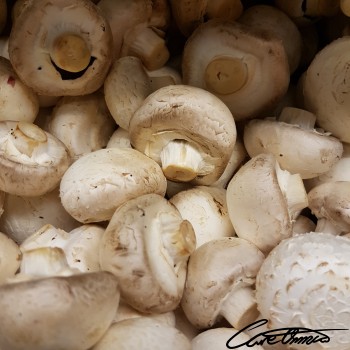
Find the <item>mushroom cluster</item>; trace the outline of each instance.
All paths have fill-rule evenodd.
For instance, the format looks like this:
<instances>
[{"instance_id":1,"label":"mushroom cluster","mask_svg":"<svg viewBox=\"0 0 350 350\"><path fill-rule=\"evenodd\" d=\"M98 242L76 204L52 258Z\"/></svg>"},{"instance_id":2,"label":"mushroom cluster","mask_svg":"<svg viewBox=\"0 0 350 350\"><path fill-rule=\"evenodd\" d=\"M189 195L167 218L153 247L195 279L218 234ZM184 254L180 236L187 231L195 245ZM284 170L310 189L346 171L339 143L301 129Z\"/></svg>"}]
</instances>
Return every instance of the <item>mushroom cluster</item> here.
<instances>
[{"instance_id":1,"label":"mushroom cluster","mask_svg":"<svg viewBox=\"0 0 350 350\"><path fill-rule=\"evenodd\" d=\"M350 163L350 0L37 0L0 1L0 350L11 350L212 349L307 350L350 349Z\"/></svg>"}]
</instances>

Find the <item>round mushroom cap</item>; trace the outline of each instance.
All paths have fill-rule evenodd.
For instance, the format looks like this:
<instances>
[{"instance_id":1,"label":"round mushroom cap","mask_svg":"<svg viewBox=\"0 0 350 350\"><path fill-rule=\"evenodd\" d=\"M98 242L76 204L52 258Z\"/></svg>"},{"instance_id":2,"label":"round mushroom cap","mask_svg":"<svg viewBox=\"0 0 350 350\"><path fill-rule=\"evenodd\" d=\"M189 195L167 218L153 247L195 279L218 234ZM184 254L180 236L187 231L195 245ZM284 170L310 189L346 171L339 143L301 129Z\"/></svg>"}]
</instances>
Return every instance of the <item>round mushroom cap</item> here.
<instances>
[{"instance_id":1,"label":"round mushroom cap","mask_svg":"<svg viewBox=\"0 0 350 350\"><path fill-rule=\"evenodd\" d=\"M342 143L336 138L315 129L306 129L295 124L291 124L271 119L255 119L246 124L244 131L244 144L250 157L263 153L272 153L278 161L281 168L288 171L293 174L299 173L303 179L313 178L328 171L338 162L342 155L343 151Z\"/></svg>"},{"instance_id":2,"label":"round mushroom cap","mask_svg":"<svg viewBox=\"0 0 350 350\"><path fill-rule=\"evenodd\" d=\"M0 286L0 306L1 310L0 323L0 348L10 350L65 350L69 349L82 350L87 350L97 342L109 328L118 306L119 300L118 282L114 276L107 272L81 274L64 277L52 277L22 282L4 284Z\"/></svg>"},{"instance_id":3,"label":"round mushroom cap","mask_svg":"<svg viewBox=\"0 0 350 350\"><path fill-rule=\"evenodd\" d=\"M233 237L226 237L207 242L194 251L191 255L188 264L187 277L181 305L185 314L191 323L198 328L208 328L214 325L214 323L220 319L221 308L225 299L231 292L237 288L254 286L255 278L264 258L263 254L255 245L244 239Z\"/></svg>"},{"instance_id":4,"label":"round mushroom cap","mask_svg":"<svg viewBox=\"0 0 350 350\"><path fill-rule=\"evenodd\" d=\"M160 167L156 162L138 151L130 148L108 148L86 154L73 163L67 170L62 178L60 185L60 195L62 203L64 207L70 215L80 222L85 223L105 221L110 219L117 207L126 201L141 195L148 193L156 193L164 196L166 189L166 180Z\"/></svg>"},{"instance_id":5,"label":"round mushroom cap","mask_svg":"<svg viewBox=\"0 0 350 350\"><path fill-rule=\"evenodd\" d=\"M350 232L350 181L336 181L322 184L315 187L308 193L309 207L314 215L319 219L324 218L329 221L340 230L340 233L346 233Z\"/></svg>"},{"instance_id":6,"label":"round mushroom cap","mask_svg":"<svg viewBox=\"0 0 350 350\"><path fill-rule=\"evenodd\" d=\"M166 312L174 310L180 303L185 283L187 262L189 255L195 250L195 235L191 224L182 218L177 209L162 196L155 194L147 194L130 200L117 208L106 229L100 245L100 261L101 269L112 272L120 282L121 296L126 302L137 310L145 313Z\"/></svg>"},{"instance_id":7,"label":"round mushroom cap","mask_svg":"<svg viewBox=\"0 0 350 350\"><path fill-rule=\"evenodd\" d=\"M132 117L129 127L130 138L132 146L161 164L161 152L171 141L184 141L194 147L201 154L202 162L199 172L192 182L201 185L209 185L218 179L225 169L236 142L236 127L234 119L231 113L222 101L212 94L202 89L184 85L171 85L159 89L147 97L141 106Z\"/></svg>"},{"instance_id":8,"label":"round mushroom cap","mask_svg":"<svg viewBox=\"0 0 350 350\"><path fill-rule=\"evenodd\" d=\"M145 317L139 317L127 320L126 320L113 324L108 330L103 337L91 350L109 350L113 349L124 350L136 349L141 350L191 350L191 344L184 334L175 328L160 322L154 319Z\"/></svg>"},{"instance_id":9,"label":"round mushroom cap","mask_svg":"<svg viewBox=\"0 0 350 350\"><path fill-rule=\"evenodd\" d=\"M329 132L344 142L350 142L350 134L348 131L350 128L350 117L349 110L350 102L348 80L349 71L348 64L350 57L350 36L345 36L333 41L317 53L307 70L303 86L304 99L305 107L317 116L317 123L320 127Z\"/></svg>"},{"instance_id":10,"label":"round mushroom cap","mask_svg":"<svg viewBox=\"0 0 350 350\"><path fill-rule=\"evenodd\" d=\"M9 44L9 52L10 60L16 72L22 81L38 93L45 95L59 96L72 95L82 95L92 93L101 87L107 74L112 58L112 36L109 24L102 14L98 7L88 0L78 0L73 3L69 0L58 0L53 2L46 0L35 0L26 5L16 19L11 30Z\"/></svg>"},{"instance_id":11,"label":"round mushroom cap","mask_svg":"<svg viewBox=\"0 0 350 350\"><path fill-rule=\"evenodd\" d=\"M11 121L2 121L0 124L0 166L2 170L2 175L0 178L0 189L11 194L21 196L40 196L55 189L58 185L64 173L69 166L71 161L66 148L62 142L50 134L32 123Z\"/></svg>"},{"instance_id":12,"label":"round mushroom cap","mask_svg":"<svg viewBox=\"0 0 350 350\"><path fill-rule=\"evenodd\" d=\"M290 78L290 72L286 53L281 41L265 31L255 29L240 23L231 21L210 20L197 28L186 42L183 52L182 67L184 84L206 89L214 94L228 106L236 121L252 118L274 107L287 91Z\"/></svg>"},{"instance_id":13,"label":"round mushroom cap","mask_svg":"<svg viewBox=\"0 0 350 350\"><path fill-rule=\"evenodd\" d=\"M350 263L349 259L350 253L350 239L325 233L311 233L294 236L284 240L276 247L270 253L264 261L257 275L256 284L256 297L259 310L264 318L269 319L269 329L284 327L304 327L314 330L321 329L346 329L322 332L331 338L329 342L307 344L307 349L334 349L345 350L349 349L350 337L349 327L350 321L349 307L350 303ZM305 349L305 343L289 343L293 349Z\"/></svg>"}]
</instances>

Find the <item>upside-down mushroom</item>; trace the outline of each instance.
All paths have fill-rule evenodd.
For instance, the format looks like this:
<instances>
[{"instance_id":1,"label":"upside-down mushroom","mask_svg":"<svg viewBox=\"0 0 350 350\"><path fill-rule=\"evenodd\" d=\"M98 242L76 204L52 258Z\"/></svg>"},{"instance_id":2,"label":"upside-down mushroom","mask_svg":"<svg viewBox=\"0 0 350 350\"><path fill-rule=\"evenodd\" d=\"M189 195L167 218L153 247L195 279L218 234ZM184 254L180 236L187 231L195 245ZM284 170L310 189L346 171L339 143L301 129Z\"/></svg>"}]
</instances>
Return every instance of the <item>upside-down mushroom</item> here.
<instances>
[{"instance_id":1,"label":"upside-down mushroom","mask_svg":"<svg viewBox=\"0 0 350 350\"><path fill-rule=\"evenodd\" d=\"M10 34L9 47L9 56L14 69L22 81L38 93L44 95L62 96L67 95L80 95L92 93L102 86L112 60L112 37L109 25L107 21L96 6L90 0L76 0L73 5L70 0L58 0L53 2L46 0L29 1L20 12L14 23Z\"/></svg>"},{"instance_id":2,"label":"upside-down mushroom","mask_svg":"<svg viewBox=\"0 0 350 350\"><path fill-rule=\"evenodd\" d=\"M268 32L252 28L246 25L236 22L216 20L210 20L197 28L186 42L183 53L182 66L184 84L199 87L210 91L223 101L230 109L236 121L254 117L267 110L272 108L286 92L289 84L290 74L288 61L285 50L281 41ZM255 96L252 102L251 96Z\"/></svg>"}]
</instances>

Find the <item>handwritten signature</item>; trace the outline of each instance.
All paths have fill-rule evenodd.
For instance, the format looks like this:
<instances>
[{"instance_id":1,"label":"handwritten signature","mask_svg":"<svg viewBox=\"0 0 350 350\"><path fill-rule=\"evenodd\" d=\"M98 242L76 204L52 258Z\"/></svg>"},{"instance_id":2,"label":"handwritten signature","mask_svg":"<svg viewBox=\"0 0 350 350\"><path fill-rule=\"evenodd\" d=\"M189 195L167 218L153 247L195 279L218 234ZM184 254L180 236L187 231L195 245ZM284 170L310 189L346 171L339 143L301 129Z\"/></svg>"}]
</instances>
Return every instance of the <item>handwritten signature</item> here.
<instances>
[{"instance_id":1,"label":"handwritten signature","mask_svg":"<svg viewBox=\"0 0 350 350\"><path fill-rule=\"evenodd\" d=\"M304 344L308 345L319 342L322 343L327 343L330 341L330 337L322 332L337 331L344 331L350 329L321 329L313 330L308 328L298 327L289 327L270 330L257 334L244 343L234 345L235 338L242 332L255 329L267 323L268 319L261 319L250 324L233 335L226 343L226 347L229 349L237 349L242 346L251 347L258 345L262 346L264 343L271 345L279 343L285 344Z\"/></svg>"}]
</instances>

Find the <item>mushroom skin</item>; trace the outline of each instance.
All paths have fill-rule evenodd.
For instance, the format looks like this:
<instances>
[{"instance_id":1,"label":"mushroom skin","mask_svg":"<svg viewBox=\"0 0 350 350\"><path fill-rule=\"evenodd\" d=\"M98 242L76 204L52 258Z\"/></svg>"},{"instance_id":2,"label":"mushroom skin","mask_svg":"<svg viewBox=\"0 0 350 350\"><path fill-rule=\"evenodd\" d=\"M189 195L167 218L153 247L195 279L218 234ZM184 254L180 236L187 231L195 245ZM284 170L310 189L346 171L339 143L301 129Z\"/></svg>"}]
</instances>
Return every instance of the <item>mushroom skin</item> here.
<instances>
[{"instance_id":1,"label":"mushroom skin","mask_svg":"<svg viewBox=\"0 0 350 350\"><path fill-rule=\"evenodd\" d=\"M137 310L146 313L161 313L174 310L179 304L182 296L186 277L187 260L189 256L195 249L195 236L192 226L187 220L183 220L177 209L162 196L155 194L147 194L130 200L117 208L110 221L102 238L100 246L100 263L102 270L112 272L118 279L120 283L120 288L122 299Z\"/></svg>"},{"instance_id":2,"label":"mushroom skin","mask_svg":"<svg viewBox=\"0 0 350 350\"><path fill-rule=\"evenodd\" d=\"M285 170L281 170L276 158L271 154L263 153L252 158L239 169L230 181L227 188L227 204L229 215L237 236L248 240L256 245L262 252L267 253L283 239L292 236L292 223L300 213L301 210L307 207L308 203L307 195L301 178L299 174L291 174Z\"/></svg>"},{"instance_id":3,"label":"mushroom skin","mask_svg":"<svg viewBox=\"0 0 350 350\"><path fill-rule=\"evenodd\" d=\"M9 60L4 57L0 57L0 106L1 104L0 113L0 120L7 120L33 122L34 121L39 111L39 103L38 96L20 80L18 76L13 69Z\"/></svg>"},{"instance_id":4,"label":"mushroom skin","mask_svg":"<svg viewBox=\"0 0 350 350\"><path fill-rule=\"evenodd\" d=\"M181 303L182 309L190 322L199 329L203 329L211 327L223 317L234 327L238 329L246 326L258 316L253 290L255 282L255 277L264 259L264 254L253 244L244 239L236 237L225 237L212 240L202 245L191 254L188 264L186 282Z\"/></svg>"},{"instance_id":5,"label":"mushroom skin","mask_svg":"<svg viewBox=\"0 0 350 350\"><path fill-rule=\"evenodd\" d=\"M0 124L0 166L1 170L0 183L0 189L11 194L21 196L40 196L55 189L58 185L64 173L70 165L71 161L67 150L63 143L52 135L32 123L11 121L2 121Z\"/></svg>"},{"instance_id":6,"label":"mushroom skin","mask_svg":"<svg viewBox=\"0 0 350 350\"><path fill-rule=\"evenodd\" d=\"M70 0L60 0L53 2L46 0L30 1L21 11L14 23L10 34L9 45L9 56L14 69L22 81L39 94L52 96L79 95L89 94L99 89L102 85L109 69L112 58L112 36L109 24L97 6L88 0L76 0L73 6Z\"/></svg>"},{"instance_id":7,"label":"mushroom skin","mask_svg":"<svg viewBox=\"0 0 350 350\"><path fill-rule=\"evenodd\" d=\"M6 283L7 279L13 277L16 273L20 266L21 260L21 252L18 244L5 234L0 231L0 284Z\"/></svg>"},{"instance_id":8,"label":"mushroom skin","mask_svg":"<svg viewBox=\"0 0 350 350\"><path fill-rule=\"evenodd\" d=\"M2 349L13 350L27 349L32 350L65 350L69 349L82 350L87 350L97 342L109 328L118 306L119 300L118 281L110 272L96 272L63 277L49 277L14 283L8 283L0 286L0 306L2 311L0 319L0 345Z\"/></svg>"},{"instance_id":9,"label":"mushroom skin","mask_svg":"<svg viewBox=\"0 0 350 350\"><path fill-rule=\"evenodd\" d=\"M350 127L350 118L349 111L350 99L348 96L349 88L348 84L349 74L348 68L350 41L350 36L345 36L333 41L318 52L308 67L303 83L304 102L305 108L317 116L317 124L322 128L341 140L343 142L350 142L350 135L348 131Z\"/></svg>"},{"instance_id":10,"label":"mushroom skin","mask_svg":"<svg viewBox=\"0 0 350 350\"><path fill-rule=\"evenodd\" d=\"M236 127L234 118L224 103L212 94L202 89L190 86L180 85L171 85L159 89L147 97L141 106L135 113L130 121L129 132L132 146L160 164L167 179L179 182L191 182L200 185L208 185L216 181L224 171L234 147L236 140Z\"/></svg>"},{"instance_id":11,"label":"mushroom skin","mask_svg":"<svg viewBox=\"0 0 350 350\"><path fill-rule=\"evenodd\" d=\"M197 28L187 40L184 48L182 61L183 83L205 89L213 93L228 106L236 121L253 118L274 107L287 91L290 79L289 65L285 50L281 41L268 32L255 29L237 22L217 20L210 20ZM254 102L250 99L254 95Z\"/></svg>"},{"instance_id":12,"label":"mushroom skin","mask_svg":"<svg viewBox=\"0 0 350 350\"><path fill-rule=\"evenodd\" d=\"M60 183L60 195L62 204L68 213L77 220L82 223L100 222L110 219L118 206L131 199L146 193L156 193L164 196L166 189L166 180L159 165L153 160L136 150L129 148L109 148L95 151L87 154L81 157L71 165L65 173Z\"/></svg>"},{"instance_id":13,"label":"mushroom skin","mask_svg":"<svg viewBox=\"0 0 350 350\"><path fill-rule=\"evenodd\" d=\"M324 332L330 338L329 342L320 342L308 344L288 342L287 346L296 349L331 349L348 350L350 341L350 334L348 330L350 319L348 308L350 303L349 287L350 273L349 259L350 253L350 239L325 233L310 232L305 234L294 236L284 240L270 252L262 264L256 279L256 297L259 310L264 318L268 319L268 328L273 329L284 327L305 327L313 330L320 329L347 329Z\"/></svg>"}]
</instances>

